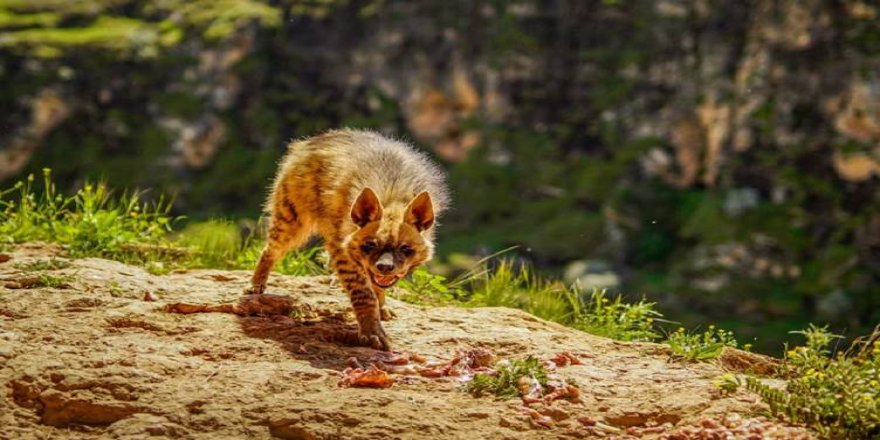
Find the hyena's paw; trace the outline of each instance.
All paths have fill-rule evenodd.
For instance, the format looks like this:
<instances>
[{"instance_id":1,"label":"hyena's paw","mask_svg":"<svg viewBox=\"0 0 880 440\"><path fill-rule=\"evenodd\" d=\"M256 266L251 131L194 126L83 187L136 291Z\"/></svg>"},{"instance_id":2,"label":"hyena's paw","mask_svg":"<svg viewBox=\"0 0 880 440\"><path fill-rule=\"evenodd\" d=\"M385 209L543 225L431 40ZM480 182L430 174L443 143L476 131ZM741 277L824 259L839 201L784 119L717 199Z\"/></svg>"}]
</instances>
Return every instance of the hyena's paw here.
<instances>
[{"instance_id":1,"label":"hyena's paw","mask_svg":"<svg viewBox=\"0 0 880 440\"><path fill-rule=\"evenodd\" d=\"M390 340L379 322L376 322L375 325L368 326L368 328L361 328L359 331L358 336L360 344L365 346L369 346L377 350L390 351L391 349Z\"/></svg>"},{"instance_id":2,"label":"hyena's paw","mask_svg":"<svg viewBox=\"0 0 880 440\"><path fill-rule=\"evenodd\" d=\"M389 321L396 317L397 317L397 313L396 313L392 310L386 306L383 306L380 310L380 317L382 321Z\"/></svg>"}]
</instances>

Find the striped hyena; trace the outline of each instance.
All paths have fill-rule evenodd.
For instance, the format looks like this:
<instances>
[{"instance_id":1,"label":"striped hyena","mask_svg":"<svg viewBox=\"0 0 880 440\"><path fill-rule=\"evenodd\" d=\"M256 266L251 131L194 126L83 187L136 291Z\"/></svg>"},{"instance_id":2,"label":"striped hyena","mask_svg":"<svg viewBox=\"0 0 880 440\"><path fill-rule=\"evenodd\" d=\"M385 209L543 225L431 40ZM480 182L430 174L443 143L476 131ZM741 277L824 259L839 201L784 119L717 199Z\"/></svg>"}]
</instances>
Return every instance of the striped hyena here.
<instances>
[{"instance_id":1,"label":"striped hyena","mask_svg":"<svg viewBox=\"0 0 880 440\"><path fill-rule=\"evenodd\" d=\"M436 218L448 205L448 194L441 169L421 153L404 143L392 140L373 132L347 129L330 131L322 135L291 143L280 167L266 205L270 217L268 240L252 277L252 293L264 293L268 276L276 261L288 251L303 245L313 233L322 236L334 270L343 288L347 291L358 322L360 342L378 349L390 349L389 340L380 322L392 317L384 302L384 290L432 257Z\"/></svg>"}]
</instances>

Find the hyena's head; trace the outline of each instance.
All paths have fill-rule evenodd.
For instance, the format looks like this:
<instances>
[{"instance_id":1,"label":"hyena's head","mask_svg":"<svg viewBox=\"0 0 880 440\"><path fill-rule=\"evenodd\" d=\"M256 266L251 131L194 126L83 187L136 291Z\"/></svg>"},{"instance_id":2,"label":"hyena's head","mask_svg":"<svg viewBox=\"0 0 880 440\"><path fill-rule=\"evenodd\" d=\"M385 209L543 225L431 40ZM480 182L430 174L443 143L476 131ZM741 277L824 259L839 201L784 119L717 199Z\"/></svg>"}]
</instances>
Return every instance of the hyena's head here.
<instances>
[{"instance_id":1,"label":"hyena's head","mask_svg":"<svg viewBox=\"0 0 880 440\"><path fill-rule=\"evenodd\" d=\"M382 206L375 192L369 188L365 188L353 204L350 213L352 221L359 228L345 240L345 252L365 270L375 285L384 288L390 287L417 267L432 257L433 245L429 238L435 218L431 195L427 192L422 192L415 197L405 206Z\"/></svg>"}]
</instances>

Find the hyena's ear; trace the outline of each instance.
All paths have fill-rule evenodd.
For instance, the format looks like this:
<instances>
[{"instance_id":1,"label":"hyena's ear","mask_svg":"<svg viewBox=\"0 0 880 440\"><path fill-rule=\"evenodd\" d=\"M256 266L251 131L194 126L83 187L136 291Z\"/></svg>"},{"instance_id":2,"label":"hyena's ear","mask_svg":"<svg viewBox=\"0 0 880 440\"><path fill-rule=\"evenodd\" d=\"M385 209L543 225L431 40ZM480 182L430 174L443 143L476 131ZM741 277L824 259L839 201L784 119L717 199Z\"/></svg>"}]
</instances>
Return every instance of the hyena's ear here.
<instances>
[{"instance_id":1,"label":"hyena's ear","mask_svg":"<svg viewBox=\"0 0 880 440\"><path fill-rule=\"evenodd\" d=\"M417 195L410 203L407 209L405 217L405 221L413 226L421 232L430 228L434 224L435 217L432 200L430 195L426 190Z\"/></svg>"},{"instance_id":2,"label":"hyena's ear","mask_svg":"<svg viewBox=\"0 0 880 440\"><path fill-rule=\"evenodd\" d=\"M360 227L362 227L371 222L379 220L382 214L382 206L376 194L371 188L367 187L360 194L352 206L350 215L353 222Z\"/></svg>"}]
</instances>

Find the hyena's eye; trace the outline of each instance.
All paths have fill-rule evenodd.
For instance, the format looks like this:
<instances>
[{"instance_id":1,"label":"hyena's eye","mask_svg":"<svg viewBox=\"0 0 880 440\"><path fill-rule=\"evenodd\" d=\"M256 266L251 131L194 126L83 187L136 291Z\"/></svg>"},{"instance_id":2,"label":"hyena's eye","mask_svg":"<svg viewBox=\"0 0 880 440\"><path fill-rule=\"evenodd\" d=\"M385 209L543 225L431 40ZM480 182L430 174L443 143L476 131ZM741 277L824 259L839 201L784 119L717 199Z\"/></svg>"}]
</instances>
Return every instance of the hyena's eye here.
<instances>
[{"instance_id":1,"label":"hyena's eye","mask_svg":"<svg viewBox=\"0 0 880 440\"><path fill-rule=\"evenodd\" d=\"M400 246L399 251L404 257L411 257L415 254L415 250L411 247L407 245L404 245Z\"/></svg>"},{"instance_id":2,"label":"hyena's eye","mask_svg":"<svg viewBox=\"0 0 880 440\"><path fill-rule=\"evenodd\" d=\"M370 241L363 244L362 244L360 248L362 252L367 253L369 253L373 251L377 246L375 242Z\"/></svg>"}]
</instances>

